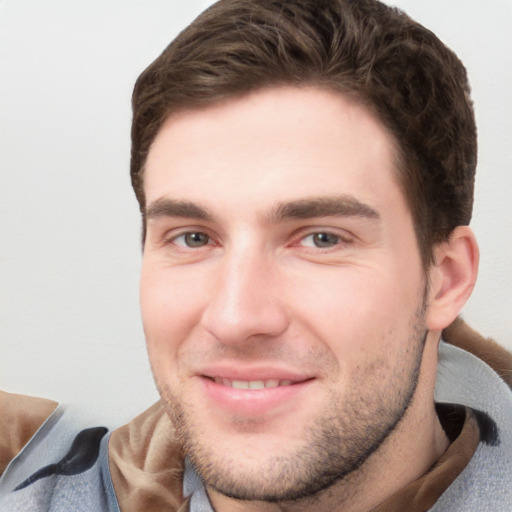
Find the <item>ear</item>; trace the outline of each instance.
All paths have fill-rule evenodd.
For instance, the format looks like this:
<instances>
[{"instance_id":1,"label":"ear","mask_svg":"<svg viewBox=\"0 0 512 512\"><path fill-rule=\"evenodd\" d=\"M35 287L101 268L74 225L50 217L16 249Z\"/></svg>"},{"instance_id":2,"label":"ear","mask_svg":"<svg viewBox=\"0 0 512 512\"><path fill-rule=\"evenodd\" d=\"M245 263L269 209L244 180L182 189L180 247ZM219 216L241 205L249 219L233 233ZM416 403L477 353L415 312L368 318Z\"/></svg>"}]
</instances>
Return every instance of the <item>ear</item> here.
<instances>
[{"instance_id":1,"label":"ear","mask_svg":"<svg viewBox=\"0 0 512 512\"><path fill-rule=\"evenodd\" d=\"M467 301L473 290L478 272L479 250L474 234L468 226L458 226L453 231L448 241L440 244L434 248L435 262L429 270L430 285L429 294L429 303L426 315L427 326L429 330L440 331L451 324Z\"/></svg>"}]
</instances>

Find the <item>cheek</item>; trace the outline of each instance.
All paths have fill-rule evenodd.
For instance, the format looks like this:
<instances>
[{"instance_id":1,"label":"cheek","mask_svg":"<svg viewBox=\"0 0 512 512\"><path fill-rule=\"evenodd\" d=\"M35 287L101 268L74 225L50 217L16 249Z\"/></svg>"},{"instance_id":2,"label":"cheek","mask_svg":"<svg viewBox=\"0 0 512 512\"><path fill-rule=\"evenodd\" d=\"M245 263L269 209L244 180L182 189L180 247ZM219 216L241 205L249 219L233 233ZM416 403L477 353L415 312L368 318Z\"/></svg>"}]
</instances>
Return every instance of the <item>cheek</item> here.
<instances>
[{"instance_id":1,"label":"cheek","mask_svg":"<svg viewBox=\"0 0 512 512\"><path fill-rule=\"evenodd\" d=\"M380 359L401 349L399 345L408 339L412 321L418 306L419 282L414 280L407 282L396 277L396 273L374 269L337 268L326 278L310 280L302 277L303 282L295 290L294 296L299 297L299 288L308 292L297 305L300 311L298 315L310 331L314 332L316 337L325 343L345 370L356 367L360 363Z\"/></svg>"},{"instance_id":2,"label":"cheek","mask_svg":"<svg viewBox=\"0 0 512 512\"><path fill-rule=\"evenodd\" d=\"M170 366L176 363L178 352L199 322L201 311L201 294L196 290L194 281L184 278L180 278L179 272L171 272L167 270L158 270L148 269L143 266L140 284L140 300L142 319L149 356L154 370L161 366Z\"/></svg>"}]
</instances>

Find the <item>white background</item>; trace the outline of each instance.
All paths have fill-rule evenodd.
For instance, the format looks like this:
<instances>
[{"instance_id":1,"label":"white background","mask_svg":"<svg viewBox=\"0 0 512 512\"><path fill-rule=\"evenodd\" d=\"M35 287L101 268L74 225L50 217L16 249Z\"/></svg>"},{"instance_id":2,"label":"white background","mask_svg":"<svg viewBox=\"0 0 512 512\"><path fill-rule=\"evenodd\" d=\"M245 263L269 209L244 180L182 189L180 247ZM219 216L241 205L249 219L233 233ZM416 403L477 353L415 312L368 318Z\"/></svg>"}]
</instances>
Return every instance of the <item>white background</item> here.
<instances>
[{"instance_id":1,"label":"white background","mask_svg":"<svg viewBox=\"0 0 512 512\"><path fill-rule=\"evenodd\" d=\"M117 424L139 412L157 398L146 357L138 306L138 272L140 257L138 208L129 184L130 89L139 73L210 1L155 0L0 0L0 389L46 397L83 406L93 417ZM512 349L512 30L512 0L403 0L395 3L439 35L465 61L473 88L479 131L480 152L473 226L481 245L480 281L463 315L476 328Z\"/></svg>"}]
</instances>

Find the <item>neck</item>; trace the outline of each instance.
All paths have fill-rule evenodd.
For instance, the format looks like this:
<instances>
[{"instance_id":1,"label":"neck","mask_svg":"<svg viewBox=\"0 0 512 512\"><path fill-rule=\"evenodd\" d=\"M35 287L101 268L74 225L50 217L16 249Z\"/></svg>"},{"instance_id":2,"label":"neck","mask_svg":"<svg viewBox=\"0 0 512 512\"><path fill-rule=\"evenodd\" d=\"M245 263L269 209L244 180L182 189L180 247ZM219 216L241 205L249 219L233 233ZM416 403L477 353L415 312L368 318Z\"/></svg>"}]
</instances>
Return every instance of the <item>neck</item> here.
<instances>
[{"instance_id":1,"label":"neck","mask_svg":"<svg viewBox=\"0 0 512 512\"><path fill-rule=\"evenodd\" d=\"M340 510L347 512L368 512L397 492L426 473L447 449L449 442L436 414L433 397L436 376L438 337L433 333L429 333L425 347L419 381L414 397L405 415L395 429L375 453L370 456L360 468L317 495L299 501L276 503L238 501L220 494L212 489L207 490L216 512L297 512L313 509L317 512Z\"/></svg>"}]
</instances>

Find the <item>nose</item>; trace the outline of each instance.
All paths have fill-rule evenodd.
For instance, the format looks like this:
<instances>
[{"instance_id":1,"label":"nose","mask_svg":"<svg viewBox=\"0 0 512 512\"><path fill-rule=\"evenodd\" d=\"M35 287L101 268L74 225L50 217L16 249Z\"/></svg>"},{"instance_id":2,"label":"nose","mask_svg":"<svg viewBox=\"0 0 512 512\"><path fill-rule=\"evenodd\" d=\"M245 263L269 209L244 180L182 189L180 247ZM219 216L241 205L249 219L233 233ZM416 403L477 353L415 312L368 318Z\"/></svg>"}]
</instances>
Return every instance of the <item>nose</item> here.
<instances>
[{"instance_id":1,"label":"nose","mask_svg":"<svg viewBox=\"0 0 512 512\"><path fill-rule=\"evenodd\" d=\"M275 265L262 255L258 255L239 252L236 254L226 255L216 269L218 273L215 277L201 321L203 327L221 343L227 345L232 345L245 343L258 337L262 339L266 337L276 337L286 331L289 321L283 297L279 289L279 280L276 275Z\"/></svg>"}]
</instances>

